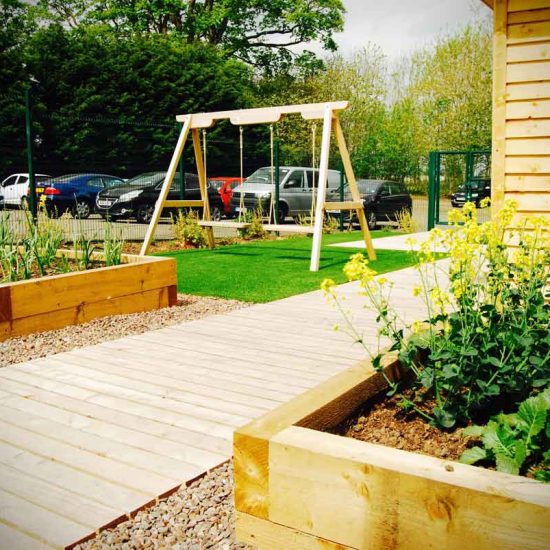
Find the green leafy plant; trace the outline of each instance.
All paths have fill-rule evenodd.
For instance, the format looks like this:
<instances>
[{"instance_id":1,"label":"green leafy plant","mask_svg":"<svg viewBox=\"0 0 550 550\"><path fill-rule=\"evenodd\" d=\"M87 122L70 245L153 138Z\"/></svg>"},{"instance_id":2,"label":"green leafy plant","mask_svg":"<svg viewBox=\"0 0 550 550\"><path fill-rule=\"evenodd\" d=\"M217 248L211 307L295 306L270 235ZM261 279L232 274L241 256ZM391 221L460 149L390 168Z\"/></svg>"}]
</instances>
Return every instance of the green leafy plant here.
<instances>
[{"instance_id":1,"label":"green leafy plant","mask_svg":"<svg viewBox=\"0 0 550 550\"><path fill-rule=\"evenodd\" d=\"M113 232L112 224L106 222L104 236L104 254L106 266L120 265L122 258L122 252L125 241Z\"/></svg>"},{"instance_id":2,"label":"green leafy plant","mask_svg":"<svg viewBox=\"0 0 550 550\"><path fill-rule=\"evenodd\" d=\"M323 220L323 234L331 234L337 232L339 229L339 221L337 217L326 214Z\"/></svg>"},{"instance_id":3,"label":"green leafy plant","mask_svg":"<svg viewBox=\"0 0 550 550\"><path fill-rule=\"evenodd\" d=\"M182 210L178 210L177 216L172 215L171 221L173 230L176 237L183 245L190 245L199 248L206 246L206 238L203 230L198 223L198 216L196 212L192 210L185 212Z\"/></svg>"},{"instance_id":4,"label":"green leafy plant","mask_svg":"<svg viewBox=\"0 0 550 550\"><path fill-rule=\"evenodd\" d=\"M390 351L397 352L400 360L413 373L412 398L403 398L403 406L416 412L434 425L445 429L474 422L485 422L495 413L513 411L519 402L550 383L550 308L546 300L550 255L548 220L530 217L518 231L511 235L508 229L516 210L515 204L508 202L492 221L478 225L474 204L468 202L462 210L449 212L449 221L455 225L448 231L432 230L429 239L420 245L418 270L420 284L414 288L414 294L424 302L418 305L427 312L427 319L405 324L391 306L392 284L383 278L375 278L375 273L361 254L354 255L344 269L349 280L358 280L369 307L376 311L380 337L391 340ZM448 264L439 264L436 250L445 250L449 256ZM338 304L338 298L329 281L324 284L325 292ZM517 239L518 246L512 253L505 242L508 235ZM376 369L381 367L381 354L372 354L366 347ZM348 322L349 330L357 341L362 342L359 332ZM388 381L391 394L400 391L400 384ZM450 282L448 287L439 283L444 279Z\"/></svg>"},{"instance_id":5,"label":"green leafy plant","mask_svg":"<svg viewBox=\"0 0 550 550\"><path fill-rule=\"evenodd\" d=\"M259 202L256 208L251 212L245 212L245 221L250 224L248 227L243 228L240 232L241 237L247 239L262 239L266 237L267 233L263 226L263 213L261 203Z\"/></svg>"},{"instance_id":6,"label":"green leafy plant","mask_svg":"<svg viewBox=\"0 0 550 550\"><path fill-rule=\"evenodd\" d=\"M75 254L75 260L79 271L80 270L86 270L91 268L95 251L96 253L97 246L95 243L95 237L93 236L89 238L83 233L79 233L73 237L73 246Z\"/></svg>"},{"instance_id":7,"label":"green leafy plant","mask_svg":"<svg viewBox=\"0 0 550 550\"><path fill-rule=\"evenodd\" d=\"M532 465L534 477L541 480L550 482L550 452L547 447L550 436L550 419L548 413L550 406L550 387L539 394L529 398L521 403L517 412L509 414L500 414L494 417L484 426L472 426L463 430L463 434L469 436L480 439L482 446L475 446L466 450L460 458L460 462L473 465L481 460L495 465L498 471L515 474L526 471Z\"/></svg>"}]
</instances>

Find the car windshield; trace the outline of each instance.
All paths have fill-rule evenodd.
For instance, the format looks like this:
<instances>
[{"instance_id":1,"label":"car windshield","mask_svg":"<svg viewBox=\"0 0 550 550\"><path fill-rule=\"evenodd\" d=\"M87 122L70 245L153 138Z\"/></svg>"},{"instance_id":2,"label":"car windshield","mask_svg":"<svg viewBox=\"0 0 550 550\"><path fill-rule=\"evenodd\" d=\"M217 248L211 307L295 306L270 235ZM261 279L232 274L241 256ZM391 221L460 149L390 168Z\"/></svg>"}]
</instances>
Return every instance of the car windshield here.
<instances>
[{"instance_id":1,"label":"car windshield","mask_svg":"<svg viewBox=\"0 0 550 550\"><path fill-rule=\"evenodd\" d=\"M271 184L271 167L265 167L257 170L250 176L245 180L245 183L268 184ZM279 181L282 181L290 169L286 168L279 168Z\"/></svg>"},{"instance_id":2,"label":"car windshield","mask_svg":"<svg viewBox=\"0 0 550 550\"><path fill-rule=\"evenodd\" d=\"M358 180L357 185L358 189L361 194L375 194L380 185L379 182L362 180Z\"/></svg>"},{"instance_id":3,"label":"car windshield","mask_svg":"<svg viewBox=\"0 0 550 550\"><path fill-rule=\"evenodd\" d=\"M482 188L483 186L482 182L471 181L468 185L470 191L476 191ZM460 192L465 192L466 188L465 184L463 184L458 187L457 191Z\"/></svg>"},{"instance_id":4,"label":"car windshield","mask_svg":"<svg viewBox=\"0 0 550 550\"><path fill-rule=\"evenodd\" d=\"M142 174L141 174L132 178L125 182L125 185L131 186L135 186L144 187L157 184L158 182L163 180L165 176L166 172L151 172Z\"/></svg>"}]
</instances>

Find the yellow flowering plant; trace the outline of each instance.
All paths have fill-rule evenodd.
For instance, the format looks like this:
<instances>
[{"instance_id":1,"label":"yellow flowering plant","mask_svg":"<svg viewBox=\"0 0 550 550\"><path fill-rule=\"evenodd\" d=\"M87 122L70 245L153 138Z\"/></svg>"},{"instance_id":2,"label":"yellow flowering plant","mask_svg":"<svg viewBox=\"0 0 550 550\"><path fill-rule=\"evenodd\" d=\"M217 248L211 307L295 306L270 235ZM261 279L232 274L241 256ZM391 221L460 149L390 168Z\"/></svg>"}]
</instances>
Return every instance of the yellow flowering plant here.
<instances>
[{"instance_id":1,"label":"yellow flowering plant","mask_svg":"<svg viewBox=\"0 0 550 550\"><path fill-rule=\"evenodd\" d=\"M547 301L550 258L550 227L546 219L533 217L514 224L517 206L509 200L491 221L479 224L475 207L472 203L449 213L450 229L433 229L427 240L419 245L417 267L419 282L413 289L413 295L423 302L426 318L407 323L400 319L391 304L391 284L386 281L376 282L376 274L362 255L353 256L344 269L348 279L359 281L368 306L376 311L380 335L390 339L390 351L398 351L400 360L413 372L412 397L403 400L404 407L415 410L434 425L445 428L487 420L491 415L514 410L518 403L550 386L550 309ZM381 369L381 355L373 356L373 367ZM336 303L339 299L333 285L328 296ZM398 385L389 382L391 394L400 391ZM438 252L443 250L447 257L443 260ZM359 335L347 320L357 340Z\"/></svg>"}]
</instances>

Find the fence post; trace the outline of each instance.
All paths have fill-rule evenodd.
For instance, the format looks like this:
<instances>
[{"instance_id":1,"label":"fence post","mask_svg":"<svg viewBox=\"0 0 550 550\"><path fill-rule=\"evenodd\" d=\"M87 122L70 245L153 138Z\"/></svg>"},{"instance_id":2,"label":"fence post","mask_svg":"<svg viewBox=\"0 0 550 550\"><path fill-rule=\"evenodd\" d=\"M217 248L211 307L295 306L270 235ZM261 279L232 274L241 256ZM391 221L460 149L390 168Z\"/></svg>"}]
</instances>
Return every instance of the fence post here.
<instances>
[{"instance_id":1,"label":"fence post","mask_svg":"<svg viewBox=\"0 0 550 550\"><path fill-rule=\"evenodd\" d=\"M26 134L27 156L27 164L29 176L29 206L33 220L36 224L37 218L36 184L33 163L33 141L32 122L31 99L31 90L29 85L25 91L25 116Z\"/></svg>"},{"instance_id":2,"label":"fence post","mask_svg":"<svg viewBox=\"0 0 550 550\"><path fill-rule=\"evenodd\" d=\"M280 175L279 166L280 160L279 141L277 138L274 143L274 165L275 171L274 175L275 191L275 195L274 204L275 208L274 210L275 214L275 218L274 223L277 224L279 223L279 197L280 191L279 187L280 183Z\"/></svg>"},{"instance_id":3,"label":"fence post","mask_svg":"<svg viewBox=\"0 0 550 550\"><path fill-rule=\"evenodd\" d=\"M433 151L429 153L429 174L428 197L428 219L427 230L429 231L435 227L435 214L436 188L435 179L436 165L437 153Z\"/></svg>"}]
</instances>

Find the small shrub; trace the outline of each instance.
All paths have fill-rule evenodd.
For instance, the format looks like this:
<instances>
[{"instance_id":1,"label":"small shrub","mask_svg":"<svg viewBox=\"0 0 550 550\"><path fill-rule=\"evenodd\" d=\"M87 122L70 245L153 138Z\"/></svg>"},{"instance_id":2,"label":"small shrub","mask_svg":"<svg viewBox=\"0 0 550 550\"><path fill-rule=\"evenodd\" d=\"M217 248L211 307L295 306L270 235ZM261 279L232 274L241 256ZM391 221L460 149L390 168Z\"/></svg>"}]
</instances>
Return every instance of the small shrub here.
<instances>
[{"instance_id":1,"label":"small shrub","mask_svg":"<svg viewBox=\"0 0 550 550\"><path fill-rule=\"evenodd\" d=\"M263 226L263 214L261 205L258 205L253 212L246 212L243 220L251 224L249 226L239 231L241 237L245 239L262 239L266 237L267 233Z\"/></svg>"},{"instance_id":2,"label":"small shrub","mask_svg":"<svg viewBox=\"0 0 550 550\"><path fill-rule=\"evenodd\" d=\"M416 222L412 216L412 212L408 209L403 209L397 213L396 219L398 224L397 229L399 232L406 233L414 233L418 232L418 226Z\"/></svg>"},{"instance_id":3,"label":"small shrub","mask_svg":"<svg viewBox=\"0 0 550 550\"><path fill-rule=\"evenodd\" d=\"M330 214L325 214L323 221L323 234L331 234L335 233L339 231L339 221L337 217L329 215Z\"/></svg>"},{"instance_id":4,"label":"small shrub","mask_svg":"<svg viewBox=\"0 0 550 550\"><path fill-rule=\"evenodd\" d=\"M192 246L198 248L204 247L206 244L206 238L203 229L198 223L198 216L196 212L192 210L185 212L179 209L177 216L172 216L171 220L173 230L177 240L185 246Z\"/></svg>"}]
</instances>

